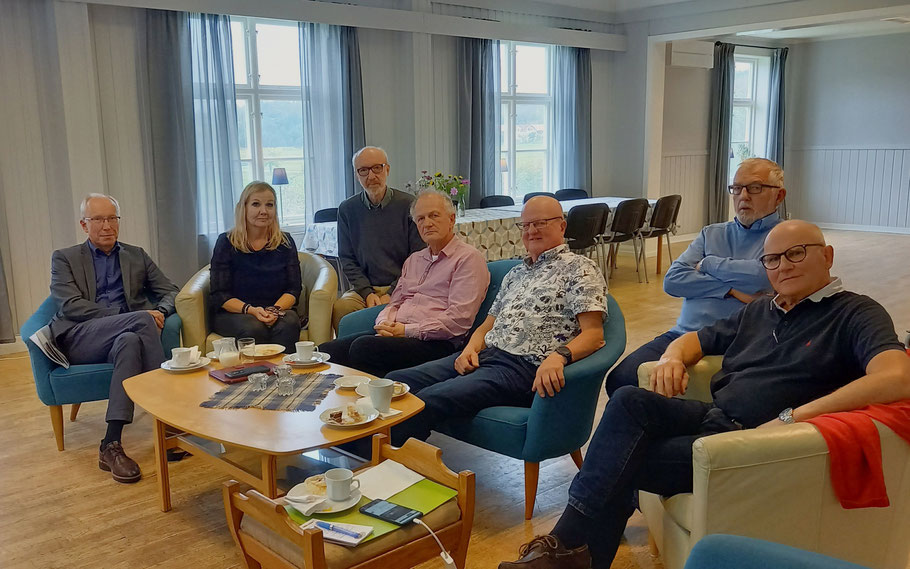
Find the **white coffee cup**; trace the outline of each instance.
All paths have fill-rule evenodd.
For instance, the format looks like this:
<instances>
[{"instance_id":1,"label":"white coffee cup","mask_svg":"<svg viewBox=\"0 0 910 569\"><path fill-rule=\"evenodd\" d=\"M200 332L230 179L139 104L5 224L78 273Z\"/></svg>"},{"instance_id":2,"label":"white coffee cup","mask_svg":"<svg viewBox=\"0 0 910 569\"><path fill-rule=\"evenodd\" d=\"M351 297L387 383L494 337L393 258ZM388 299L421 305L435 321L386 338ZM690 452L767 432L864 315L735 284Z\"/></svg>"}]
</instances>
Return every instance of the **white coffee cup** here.
<instances>
[{"instance_id":1,"label":"white coffee cup","mask_svg":"<svg viewBox=\"0 0 910 569\"><path fill-rule=\"evenodd\" d=\"M390 405L394 392L394 383L391 379L374 379L369 382L368 386L370 397L373 407L381 413L388 413L390 410Z\"/></svg>"},{"instance_id":2,"label":"white coffee cup","mask_svg":"<svg viewBox=\"0 0 910 569\"><path fill-rule=\"evenodd\" d=\"M354 489L359 489L361 481L353 479L353 472L345 468L335 468L327 471L324 474L328 499L334 501L344 501L349 499Z\"/></svg>"},{"instance_id":3,"label":"white coffee cup","mask_svg":"<svg viewBox=\"0 0 910 569\"><path fill-rule=\"evenodd\" d=\"M299 341L295 343L297 360L305 362L311 360L313 356L315 348L315 343L311 341Z\"/></svg>"},{"instance_id":4,"label":"white coffee cup","mask_svg":"<svg viewBox=\"0 0 910 569\"><path fill-rule=\"evenodd\" d=\"M198 355L198 350L194 348L178 347L172 349L172 361L175 366L180 367L186 367L194 363L196 359L193 355L195 351Z\"/></svg>"}]
</instances>

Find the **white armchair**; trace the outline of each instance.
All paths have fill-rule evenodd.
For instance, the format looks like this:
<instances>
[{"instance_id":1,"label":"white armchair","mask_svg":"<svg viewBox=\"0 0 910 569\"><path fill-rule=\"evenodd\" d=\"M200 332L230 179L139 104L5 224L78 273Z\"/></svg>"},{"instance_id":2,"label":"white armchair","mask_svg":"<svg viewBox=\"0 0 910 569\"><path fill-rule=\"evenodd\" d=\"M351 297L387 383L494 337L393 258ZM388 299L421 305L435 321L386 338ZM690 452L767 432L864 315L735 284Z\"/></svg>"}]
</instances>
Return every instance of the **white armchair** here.
<instances>
[{"instance_id":1,"label":"white armchair","mask_svg":"<svg viewBox=\"0 0 910 569\"><path fill-rule=\"evenodd\" d=\"M908 569L910 560L910 446L887 427L877 423L881 439L884 475L891 507L844 510L833 492L830 479L830 464L826 442L814 427L806 422L767 430L744 430L703 437L693 444L693 493L664 497L645 492L640 492L640 507L646 518L650 533L667 569L682 569L692 547L706 534L725 533L762 539L817 552L877 569ZM689 369L690 381L686 397L710 402L709 381L720 367L721 357L708 357ZM638 372L640 387L649 388L648 376L656 361L640 365Z\"/></svg>"}]
</instances>

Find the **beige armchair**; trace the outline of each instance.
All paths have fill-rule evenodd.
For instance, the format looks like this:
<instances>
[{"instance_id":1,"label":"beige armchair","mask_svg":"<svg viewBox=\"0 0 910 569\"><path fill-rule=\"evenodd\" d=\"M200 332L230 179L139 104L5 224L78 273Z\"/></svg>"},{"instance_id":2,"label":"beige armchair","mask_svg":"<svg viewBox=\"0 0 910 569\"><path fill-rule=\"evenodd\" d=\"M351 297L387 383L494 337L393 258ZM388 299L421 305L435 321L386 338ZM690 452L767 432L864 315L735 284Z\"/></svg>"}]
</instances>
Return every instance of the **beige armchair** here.
<instances>
[{"instance_id":1,"label":"beige armchair","mask_svg":"<svg viewBox=\"0 0 910 569\"><path fill-rule=\"evenodd\" d=\"M299 251L303 290L297 306L297 312L302 316L307 316L309 320L308 328L301 330L300 341L308 340L319 344L332 340L331 318L333 305L337 297L337 274L328 262L317 255ZM208 320L209 266L207 265L198 271L183 287L176 297L176 310L183 322L183 345L188 346L198 345L207 352L213 349L213 340L220 339L220 335L210 331Z\"/></svg>"},{"instance_id":2,"label":"beige armchair","mask_svg":"<svg viewBox=\"0 0 910 569\"><path fill-rule=\"evenodd\" d=\"M707 534L724 533L762 539L813 551L873 568L907 569L910 552L910 446L887 427L877 423L881 441L884 472L891 507L844 510L833 492L830 480L830 464L826 443L815 427L805 422L779 428L730 432L700 438L693 445L693 493L665 497L641 491L640 506L646 518L653 543L659 551L666 569L682 569L693 545ZM690 379L687 397L710 402L709 380L720 367L721 357L708 357L689 369ZM648 362L639 367L639 386L649 388L648 375L656 362Z\"/></svg>"}]
</instances>

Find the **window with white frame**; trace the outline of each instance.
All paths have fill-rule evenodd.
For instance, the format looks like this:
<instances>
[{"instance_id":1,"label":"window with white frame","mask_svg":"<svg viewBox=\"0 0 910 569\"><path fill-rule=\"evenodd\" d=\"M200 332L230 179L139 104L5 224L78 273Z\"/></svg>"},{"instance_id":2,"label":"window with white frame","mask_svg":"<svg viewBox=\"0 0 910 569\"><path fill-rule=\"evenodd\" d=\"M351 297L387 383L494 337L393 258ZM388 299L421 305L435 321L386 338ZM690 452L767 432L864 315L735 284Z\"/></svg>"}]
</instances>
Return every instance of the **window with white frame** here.
<instances>
[{"instance_id":1,"label":"window with white frame","mask_svg":"<svg viewBox=\"0 0 910 569\"><path fill-rule=\"evenodd\" d=\"M735 64L731 132L731 150L729 176L731 182L738 166L745 158L765 156L768 132L770 89L770 57L765 55L745 54L736 54L734 58Z\"/></svg>"},{"instance_id":2,"label":"window with white frame","mask_svg":"<svg viewBox=\"0 0 910 569\"><path fill-rule=\"evenodd\" d=\"M231 30L241 163L244 185L255 179L272 183L274 168L285 168L288 184L275 186L279 199L278 207L282 226L302 225L305 221L303 128L298 26L296 22L242 17L231 17Z\"/></svg>"},{"instance_id":3,"label":"window with white frame","mask_svg":"<svg viewBox=\"0 0 910 569\"><path fill-rule=\"evenodd\" d=\"M502 192L520 201L527 192L548 191L552 158L550 146L550 133L552 122L552 90L550 84L553 50L548 46L509 41L500 41L501 96L501 157L500 164Z\"/></svg>"}]
</instances>

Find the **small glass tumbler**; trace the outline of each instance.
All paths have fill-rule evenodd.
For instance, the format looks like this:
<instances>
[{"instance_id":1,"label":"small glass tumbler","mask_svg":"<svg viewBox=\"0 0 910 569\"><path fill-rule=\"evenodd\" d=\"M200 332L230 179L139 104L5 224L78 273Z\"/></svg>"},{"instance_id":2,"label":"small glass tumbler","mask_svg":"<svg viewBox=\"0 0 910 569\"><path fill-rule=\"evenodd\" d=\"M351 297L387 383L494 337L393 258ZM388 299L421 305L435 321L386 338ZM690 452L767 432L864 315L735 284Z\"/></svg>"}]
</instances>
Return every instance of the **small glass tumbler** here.
<instances>
[{"instance_id":1,"label":"small glass tumbler","mask_svg":"<svg viewBox=\"0 0 910 569\"><path fill-rule=\"evenodd\" d=\"M278 378L282 378L290 376L293 374L293 368L289 365L283 364L275 367L275 373Z\"/></svg>"},{"instance_id":2,"label":"small glass tumbler","mask_svg":"<svg viewBox=\"0 0 910 569\"><path fill-rule=\"evenodd\" d=\"M280 396L288 396L293 394L295 390L295 380L293 375L288 375L284 376L279 376L277 384L277 394Z\"/></svg>"},{"instance_id":3,"label":"small glass tumbler","mask_svg":"<svg viewBox=\"0 0 910 569\"><path fill-rule=\"evenodd\" d=\"M258 392L263 391L268 388L269 380L269 375L265 373L255 373L248 376L248 381L251 385L254 392Z\"/></svg>"},{"instance_id":4,"label":"small glass tumbler","mask_svg":"<svg viewBox=\"0 0 910 569\"><path fill-rule=\"evenodd\" d=\"M255 361L256 347L255 338L239 338L237 343L242 363L249 363Z\"/></svg>"}]
</instances>

